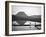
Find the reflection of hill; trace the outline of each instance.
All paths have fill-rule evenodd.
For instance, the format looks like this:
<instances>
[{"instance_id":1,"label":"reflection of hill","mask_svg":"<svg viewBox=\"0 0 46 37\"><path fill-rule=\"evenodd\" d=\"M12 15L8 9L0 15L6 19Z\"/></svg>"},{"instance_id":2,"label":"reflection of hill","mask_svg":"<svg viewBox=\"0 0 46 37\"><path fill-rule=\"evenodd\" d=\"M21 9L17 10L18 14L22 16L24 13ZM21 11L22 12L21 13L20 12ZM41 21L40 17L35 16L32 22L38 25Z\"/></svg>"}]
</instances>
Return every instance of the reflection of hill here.
<instances>
[{"instance_id":1,"label":"reflection of hill","mask_svg":"<svg viewBox=\"0 0 46 37\"><path fill-rule=\"evenodd\" d=\"M13 21L18 20L20 20L31 21L41 22L41 16L40 15L36 15L28 16L24 17L25 16L21 17L23 16L13 15L12 14L13 20L12 18Z\"/></svg>"}]
</instances>

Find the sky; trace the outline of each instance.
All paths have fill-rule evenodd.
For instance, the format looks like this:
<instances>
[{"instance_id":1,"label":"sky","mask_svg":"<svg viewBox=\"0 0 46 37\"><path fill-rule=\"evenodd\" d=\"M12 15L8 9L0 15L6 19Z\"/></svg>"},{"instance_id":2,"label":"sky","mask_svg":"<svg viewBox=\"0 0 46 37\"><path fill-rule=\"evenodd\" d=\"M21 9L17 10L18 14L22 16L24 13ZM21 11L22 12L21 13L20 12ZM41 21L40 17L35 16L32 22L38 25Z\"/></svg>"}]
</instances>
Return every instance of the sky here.
<instances>
[{"instance_id":1,"label":"sky","mask_svg":"<svg viewBox=\"0 0 46 37\"><path fill-rule=\"evenodd\" d=\"M37 15L41 15L41 7L37 6L20 6L12 5L12 14L15 15L19 12L21 11L25 13L26 14L28 15L26 16Z\"/></svg>"}]
</instances>

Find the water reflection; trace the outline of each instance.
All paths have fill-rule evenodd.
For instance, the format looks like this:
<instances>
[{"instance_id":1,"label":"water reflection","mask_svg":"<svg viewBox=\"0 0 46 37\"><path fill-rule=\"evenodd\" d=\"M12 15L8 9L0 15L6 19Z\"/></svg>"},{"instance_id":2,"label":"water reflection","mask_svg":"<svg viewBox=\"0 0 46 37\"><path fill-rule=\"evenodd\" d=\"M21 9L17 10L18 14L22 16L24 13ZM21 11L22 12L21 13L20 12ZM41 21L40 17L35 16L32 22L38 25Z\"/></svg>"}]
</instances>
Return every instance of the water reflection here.
<instances>
[{"instance_id":1,"label":"water reflection","mask_svg":"<svg viewBox=\"0 0 46 37\"><path fill-rule=\"evenodd\" d=\"M12 23L13 27L12 25L12 31L16 31L27 30L41 30L41 23L37 22L30 21L26 21L23 25L20 25L17 21L13 21L13 25Z\"/></svg>"}]
</instances>

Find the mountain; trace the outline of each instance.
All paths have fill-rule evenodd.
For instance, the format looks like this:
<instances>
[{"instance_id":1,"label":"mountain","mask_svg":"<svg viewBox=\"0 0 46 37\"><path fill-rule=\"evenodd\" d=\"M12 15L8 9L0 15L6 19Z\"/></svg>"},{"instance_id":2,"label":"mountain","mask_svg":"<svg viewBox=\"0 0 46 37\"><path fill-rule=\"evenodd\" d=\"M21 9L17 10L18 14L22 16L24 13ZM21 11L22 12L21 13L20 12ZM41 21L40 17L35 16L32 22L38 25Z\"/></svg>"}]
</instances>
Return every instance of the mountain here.
<instances>
[{"instance_id":1,"label":"mountain","mask_svg":"<svg viewBox=\"0 0 46 37\"><path fill-rule=\"evenodd\" d=\"M12 17L13 19L11 20L15 21L16 19L17 23L19 23L21 25L23 25L26 21L25 22L25 17L27 17L27 16L24 12L20 12L18 13L14 16L13 14ZM24 20L23 21L23 19L24 19ZM22 20L22 21L21 22L21 20Z\"/></svg>"},{"instance_id":2,"label":"mountain","mask_svg":"<svg viewBox=\"0 0 46 37\"><path fill-rule=\"evenodd\" d=\"M18 20L20 20L31 21L41 22L41 16L40 15L36 15L25 17L16 16L12 15L13 17L13 21Z\"/></svg>"},{"instance_id":3,"label":"mountain","mask_svg":"<svg viewBox=\"0 0 46 37\"><path fill-rule=\"evenodd\" d=\"M27 17L27 16L24 12L20 12L16 14L16 16L23 17Z\"/></svg>"},{"instance_id":4,"label":"mountain","mask_svg":"<svg viewBox=\"0 0 46 37\"><path fill-rule=\"evenodd\" d=\"M12 21L17 21L18 23L23 25L26 21L32 21L37 22L41 22L41 15L36 15L28 16L23 12L19 12L18 14L14 15L12 15Z\"/></svg>"},{"instance_id":5,"label":"mountain","mask_svg":"<svg viewBox=\"0 0 46 37\"><path fill-rule=\"evenodd\" d=\"M29 21L41 22L41 15L31 15L33 16L30 16L27 18L31 20Z\"/></svg>"}]
</instances>

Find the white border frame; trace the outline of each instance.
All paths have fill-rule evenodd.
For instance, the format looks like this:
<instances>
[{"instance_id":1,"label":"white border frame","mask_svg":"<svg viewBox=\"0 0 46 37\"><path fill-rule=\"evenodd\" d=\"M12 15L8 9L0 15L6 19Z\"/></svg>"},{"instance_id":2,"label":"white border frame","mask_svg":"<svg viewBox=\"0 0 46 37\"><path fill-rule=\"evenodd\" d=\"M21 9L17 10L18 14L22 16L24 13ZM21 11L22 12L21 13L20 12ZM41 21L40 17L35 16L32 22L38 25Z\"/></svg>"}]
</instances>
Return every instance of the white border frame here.
<instances>
[{"instance_id":1,"label":"white border frame","mask_svg":"<svg viewBox=\"0 0 46 37\"><path fill-rule=\"evenodd\" d=\"M44 32L44 11L43 8L44 10L44 5L40 4L30 4L18 3L9 3L9 34L21 34L32 33L39 33ZM29 6L40 6L42 8L41 11L42 16L41 19L41 30L35 30L23 31L12 31L12 17L11 6L13 5L18 5Z\"/></svg>"}]
</instances>

